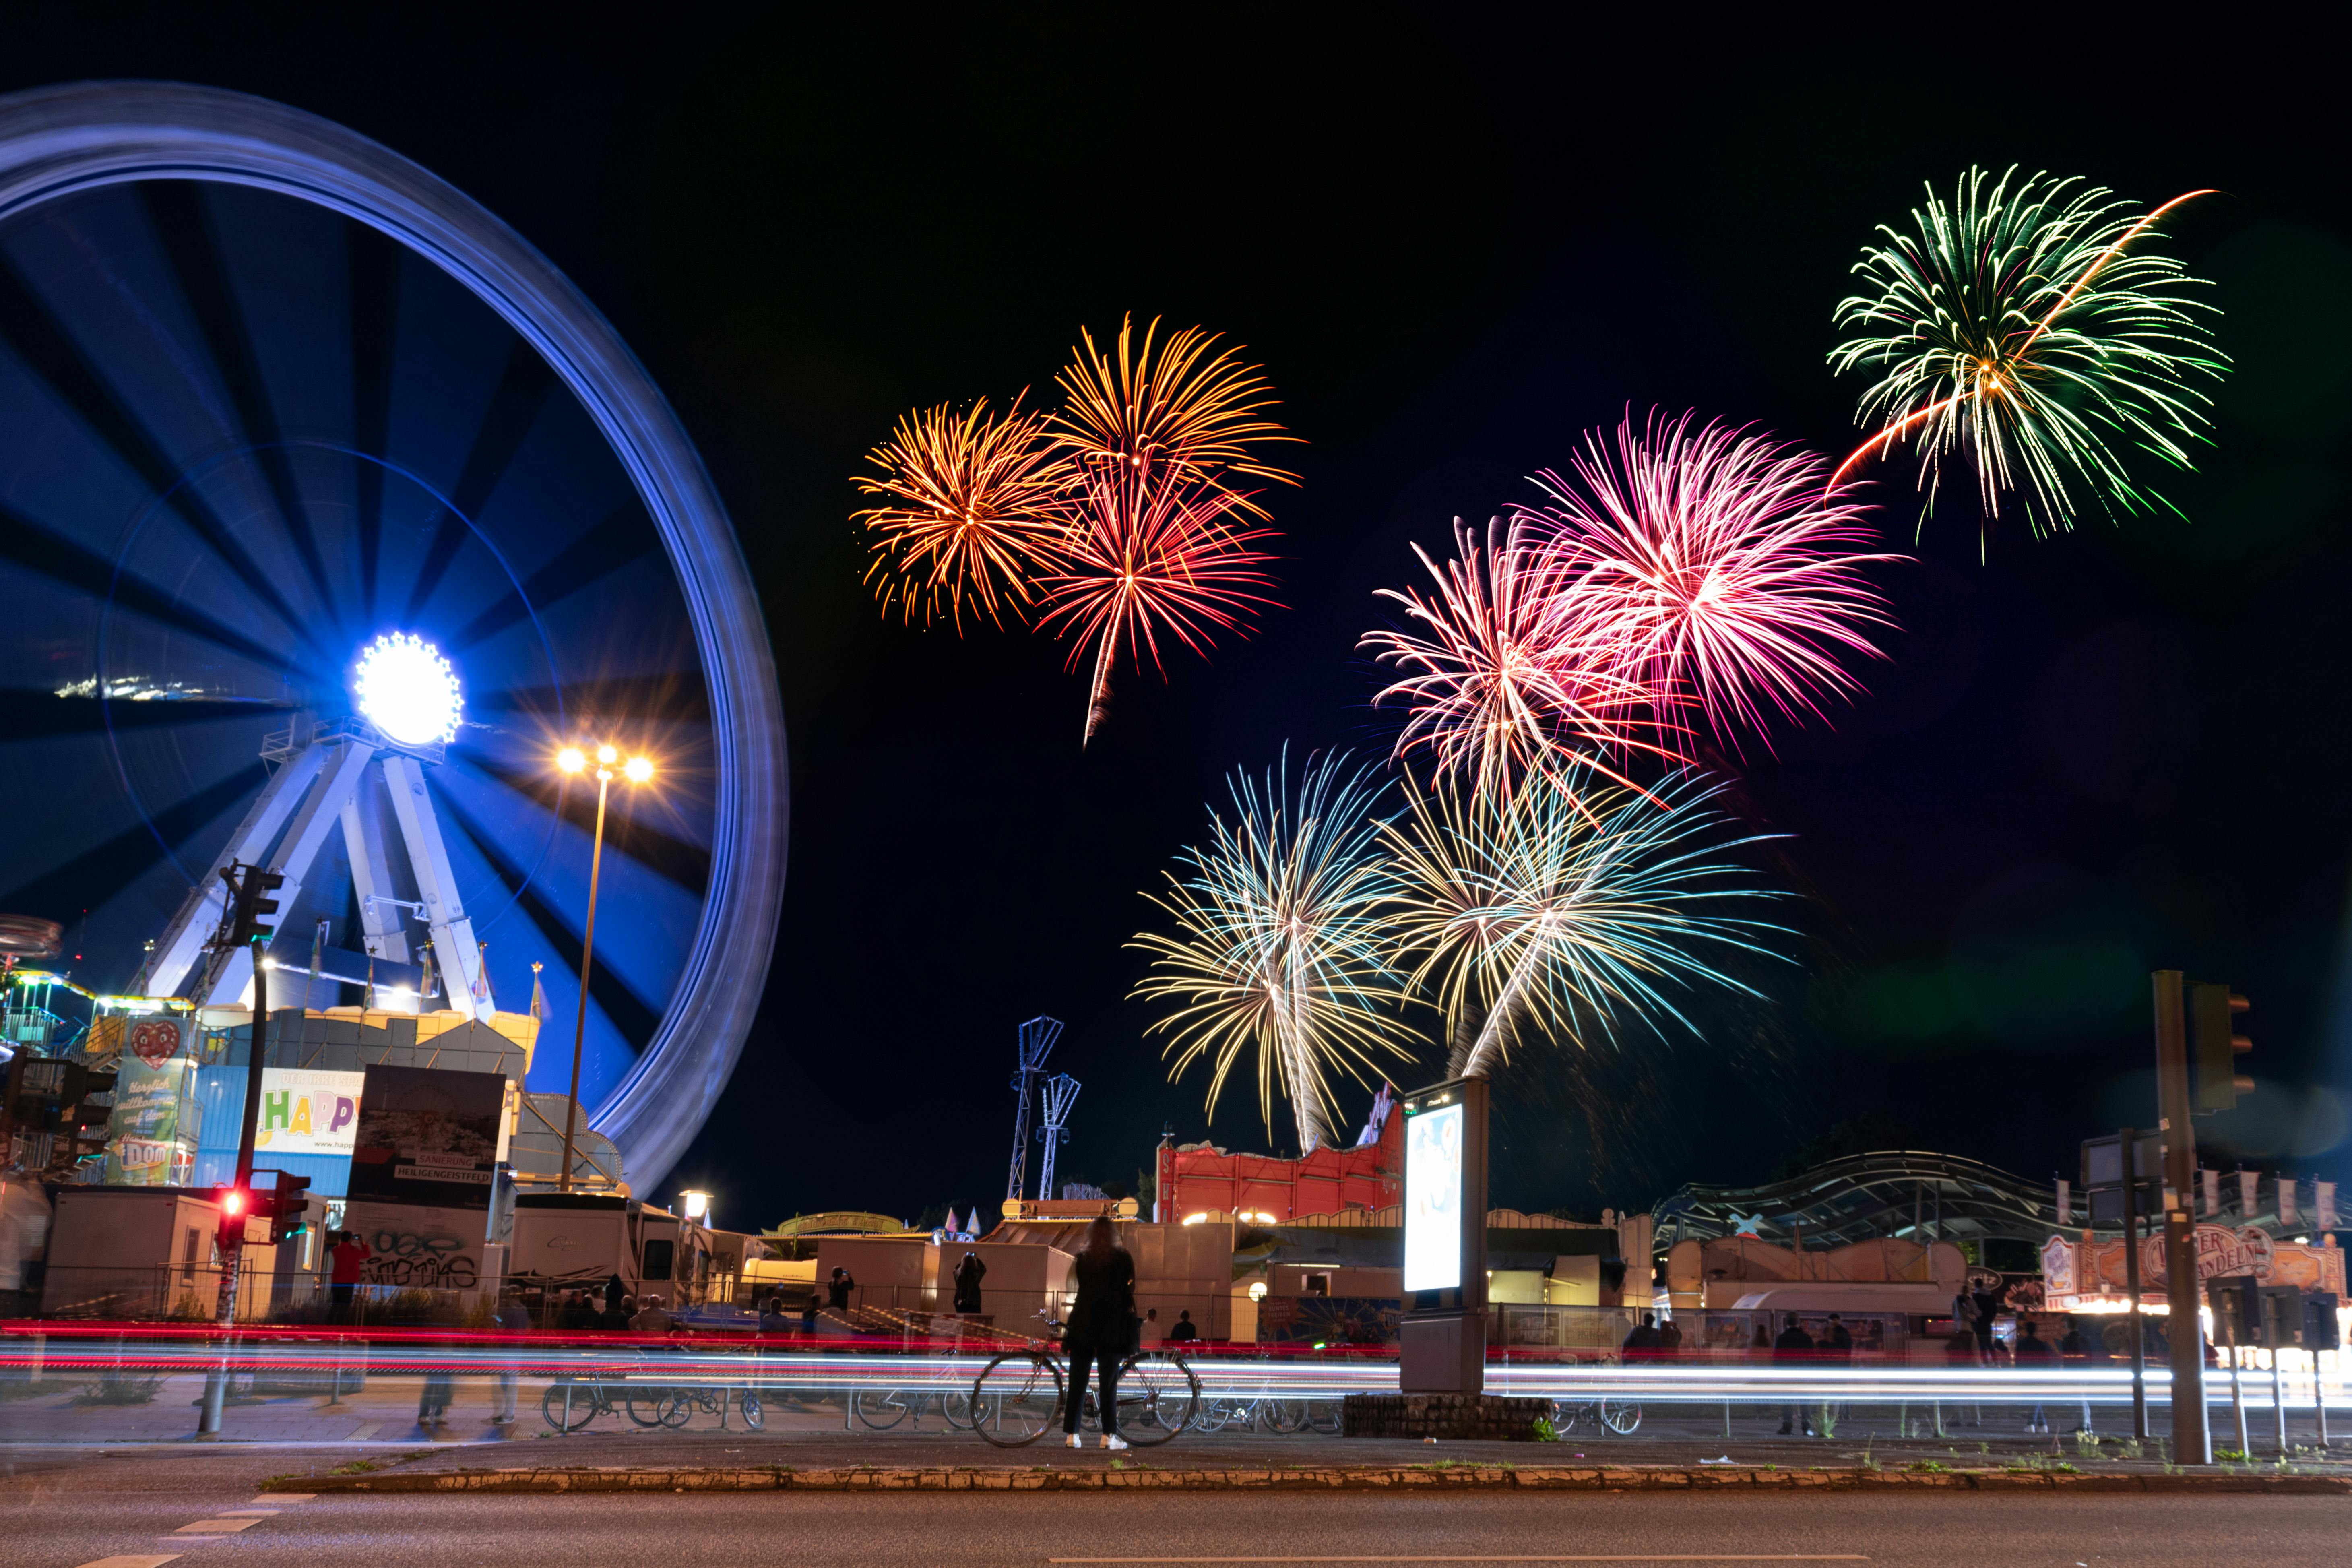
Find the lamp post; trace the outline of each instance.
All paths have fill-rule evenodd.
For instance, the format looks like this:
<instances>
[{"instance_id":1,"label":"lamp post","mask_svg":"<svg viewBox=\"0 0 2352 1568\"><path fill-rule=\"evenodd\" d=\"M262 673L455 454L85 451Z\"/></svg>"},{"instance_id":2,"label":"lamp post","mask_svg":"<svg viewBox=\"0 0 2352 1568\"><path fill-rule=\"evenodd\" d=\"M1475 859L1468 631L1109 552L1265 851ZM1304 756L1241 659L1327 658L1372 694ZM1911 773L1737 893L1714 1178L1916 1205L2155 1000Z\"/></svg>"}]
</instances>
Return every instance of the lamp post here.
<instances>
[{"instance_id":1,"label":"lamp post","mask_svg":"<svg viewBox=\"0 0 2352 1568\"><path fill-rule=\"evenodd\" d=\"M594 762L599 790L592 853L592 869L575 1019L575 1033L559 1192L572 1191L579 1107L579 1091L584 1041L584 1023L593 968L593 949L601 868L601 854L609 784L621 760L617 749L607 743L595 748ZM557 757L558 767L568 775L578 775L589 766L589 758L580 748L565 748ZM651 778L654 767L648 759L639 756L630 758L619 770L632 784L643 784Z\"/></svg>"}]
</instances>

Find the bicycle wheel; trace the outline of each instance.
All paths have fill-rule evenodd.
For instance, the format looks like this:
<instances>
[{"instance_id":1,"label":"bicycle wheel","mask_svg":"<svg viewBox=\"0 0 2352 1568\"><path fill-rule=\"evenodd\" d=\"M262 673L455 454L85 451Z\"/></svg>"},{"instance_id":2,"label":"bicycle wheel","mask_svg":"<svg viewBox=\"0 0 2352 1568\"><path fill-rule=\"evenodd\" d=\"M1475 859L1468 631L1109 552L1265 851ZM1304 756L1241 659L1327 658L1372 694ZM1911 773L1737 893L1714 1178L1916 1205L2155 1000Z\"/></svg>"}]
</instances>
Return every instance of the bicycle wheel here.
<instances>
[{"instance_id":1,"label":"bicycle wheel","mask_svg":"<svg viewBox=\"0 0 2352 1568\"><path fill-rule=\"evenodd\" d=\"M1062 1406L1063 1377L1059 1364L1043 1354L1024 1352L1003 1354L992 1361L976 1378L971 1395L972 1408L981 1415L975 1428L984 1439L998 1447L1021 1447L1034 1442L1055 1426Z\"/></svg>"},{"instance_id":2,"label":"bicycle wheel","mask_svg":"<svg viewBox=\"0 0 2352 1568\"><path fill-rule=\"evenodd\" d=\"M903 1422L912 1408L913 1397L899 1390L878 1391L853 1389L850 1394L852 1414L867 1428L879 1431L891 1429Z\"/></svg>"},{"instance_id":3,"label":"bicycle wheel","mask_svg":"<svg viewBox=\"0 0 2352 1568\"><path fill-rule=\"evenodd\" d=\"M1344 1407L1339 1400L1318 1400L1308 1404L1308 1427L1318 1434L1337 1436L1342 1433L1344 1426Z\"/></svg>"},{"instance_id":4,"label":"bicycle wheel","mask_svg":"<svg viewBox=\"0 0 2352 1568\"><path fill-rule=\"evenodd\" d=\"M944 1393L940 1396L941 1415L950 1428L961 1431L972 1431L983 1416L974 1414L978 1407L969 1391L957 1390Z\"/></svg>"},{"instance_id":5,"label":"bicycle wheel","mask_svg":"<svg viewBox=\"0 0 2352 1568\"><path fill-rule=\"evenodd\" d=\"M1588 1414L1591 1407L1565 1401L1555 1400L1552 1405L1551 1419L1555 1435L1563 1437L1572 1431L1580 1418Z\"/></svg>"},{"instance_id":6,"label":"bicycle wheel","mask_svg":"<svg viewBox=\"0 0 2352 1568\"><path fill-rule=\"evenodd\" d=\"M566 1381L551 1384L543 1394L542 1412L547 1424L562 1434L583 1429L594 1417L600 1405L599 1391L593 1386Z\"/></svg>"},{"instance_id":7,"label":"bicycle wheel","mask_svg":"<svg viewBox=\"0 0 2352 1568\"><path fill-rule=\"evenodd\" d=\"M1264 1428L1278 1435L1290 1435L1303 1430L1307 1425L1307 1415L1306 1402L1296 1398L1268 1397L1261 1402L1259 1418Z\"/></svg>"},{"instance_id":8,"label":"bicycle wheel","mask_svg":"<svg viewBox=\"0 0 2352 1568\"><path fill-rule=\"evenodd\" d=\"M669 1386L633 1384L626 1394L625 1407L630 1419L640 1426L657 1427L682 1424L671 1419L678 1401L678 1390Z\"/></svg>"},{"instance_id":9,"label":"bicycle wheel","mask_svg":"<svg viewBox=\"0 0 2352 1568\"><path fill-rule=\"evenodd\" d=\"M739 1391L736 1405L737 1410L746 1429L752 1431L761 1430L764 1423L764 1407L758 1394L750 1389Z\"/></svg>"},{"instance_id":10,"label":"bicycle wheel","mask_svg":"<svg viewBox=\"0 0 2352 1568\"><path fill-rule=\"evenodd\" d=\"M1133 1446L1155 1446L1167 1442L1191 1424L1200 1405L1200 1387L1197 1378L1182 1362L1140 1353L1129 1357L1120 1369L1118 1407L1120 1434Z\"/></svg>"},{"instance_id":11,"label":"bicycle wheel","mask_svg":"<svg viewBox=\"0 0 2352 1568\"><path fill-rule=\"evenodd\" d=\"M1609 1431L1619 1436L1630 1436L1639 1427L1643 1417L1643 1408L1638 1403L1603 1399L1600 1403L1601 1421Z\"/></svg>"},{"instance_id":12,"label":"bicycle wheel","mask_svg":"<svg viewBox=\"0 0 2352 1568\"><path fill-rule=\"evenodd\" d=\"M1233 1401L1222 1397L1202 1399L1197 1405L1191 1424L1193 1430L1205 1434L1213 1434L1223 1430L1234 1415Z\"/></svg>"}]
</instances>

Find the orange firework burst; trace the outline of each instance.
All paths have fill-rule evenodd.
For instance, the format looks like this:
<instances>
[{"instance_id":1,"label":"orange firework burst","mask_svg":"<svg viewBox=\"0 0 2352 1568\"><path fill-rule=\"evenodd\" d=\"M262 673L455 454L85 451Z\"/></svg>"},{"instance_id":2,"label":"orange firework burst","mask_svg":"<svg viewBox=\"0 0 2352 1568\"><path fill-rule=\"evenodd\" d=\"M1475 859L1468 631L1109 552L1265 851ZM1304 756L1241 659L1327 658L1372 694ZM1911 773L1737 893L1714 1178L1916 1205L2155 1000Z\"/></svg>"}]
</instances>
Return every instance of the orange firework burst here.
<instances>
[{"instance_id":1,"label":"orange firework burst","mask_svg":"<svg viewBox=\"0 0 2352 1568\"><path fill-rule=\"evenodd\" d=\"M1258 443L1297 441L1264 414L1276 403L1259 367L1241 363L1234 350L1211 354L1218 336L1190 327L1160 344L1156 318L1137 342L1130 317L1124 320L1112 353L1105 355L1084 328L1075 361L1058 378L1066 398L1065 411L1051 421L1050 444L1085 468L1118 466L1147 475L1165 468L1184 483L1213 483L1232 493L1232 509L1262 517L1265 515L1249 496L1229 491L1225 475L1294 484L1297 476L1252 457Z\"/></svg>"},{"instance_id":2,"label":"orange firework burst","mask_svg":"<svg viewBox=\"0 0 2352 1568\"><path fill-rule=\"evenodd\" d=\"M944 611L959 629L966 606L1001 625L1007 611L1020 620L1035 599L1034 578L1053 556L1065 529L1055 505L1069 472L1044 442L1045 416L1022 410L1017 396L1003 417L990 416L983 397L961 416L945 405L901 417L890 438L868 456L883 476L854 478L862 493L884 499L882 504L854 515L871 532L873 559L866 576L887 610L895 601L910 621L919 610L927 625Z\"/></svg>"},{"instance_id":3,"label":"orange firework burst","mask_svg":"<svg viewBox=\"0 0 2352 1568\"><path fill-rule=\"evenodd\" d=\"M1070 507L1070 524L1058 542L1056 565L1039 580L1045 602L1039 629L1056 629L1073 641L1072 667L1090 646L1096 655L1084 740L1088 742L1108 711L1110 675L1122 651L1160 669L1163 637L1205 655L1214 632L1244 629L1255 605L1274 604L1259 591L1273 586L1262 567L1274 557L1255 547L1273 531L1238 522L1233 515L1249 500L1215 484L1189 479L1177 465L1105 465L1084 470Z\"/></svg>"}]
</instances>

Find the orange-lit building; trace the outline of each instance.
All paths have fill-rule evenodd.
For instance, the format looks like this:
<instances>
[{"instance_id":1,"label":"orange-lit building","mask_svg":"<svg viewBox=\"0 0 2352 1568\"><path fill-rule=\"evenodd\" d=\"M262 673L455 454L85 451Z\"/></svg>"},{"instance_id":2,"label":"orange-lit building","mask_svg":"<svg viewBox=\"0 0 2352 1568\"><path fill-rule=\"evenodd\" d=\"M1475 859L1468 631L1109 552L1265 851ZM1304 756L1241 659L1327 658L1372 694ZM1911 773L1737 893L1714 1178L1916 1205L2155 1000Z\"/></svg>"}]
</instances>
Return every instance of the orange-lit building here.
<instances>
[{"instance_id":1,"label":"orange-lit building","mask_svg":"<svg viewBox=\"0 0 2352 1568\"><path fill-rule=\"evenodd\" d=\"M1375 1100L1369 1121L1354 1147L1321 1147L1299 1160L1230 1152L1207 1143L1161 1146L1158 1152L1155 1218L1170 1224L1213 1215L1276 1224L1356 1209L1380 1209L1402 1202L1402 1120L1391 1089L1384 1086Z\"/></svg>"}]
</instances>

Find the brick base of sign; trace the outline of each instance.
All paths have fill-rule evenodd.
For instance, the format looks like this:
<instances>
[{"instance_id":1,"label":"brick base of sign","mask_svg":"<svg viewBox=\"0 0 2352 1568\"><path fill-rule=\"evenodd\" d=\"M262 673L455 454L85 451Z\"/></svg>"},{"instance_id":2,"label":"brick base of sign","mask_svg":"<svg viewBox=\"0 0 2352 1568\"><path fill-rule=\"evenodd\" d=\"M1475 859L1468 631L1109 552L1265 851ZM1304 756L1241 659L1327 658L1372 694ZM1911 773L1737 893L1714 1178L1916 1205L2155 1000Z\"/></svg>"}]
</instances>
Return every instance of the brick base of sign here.
<instances>
[{"instance_id":1,"label":"brick base of sign","mask_svg":"<svg viewBox=\"0 0 2352 1568\"><path fill-rule=\"evenodd\" d=\"M1470 1439L1535 1441L1537 1420L1551 1416L1550 1400L1488 1394L1356 1394L1345 1395L1343 1405L1343 1434L1349 1437Z\"/></svg>"}]
</instances>

